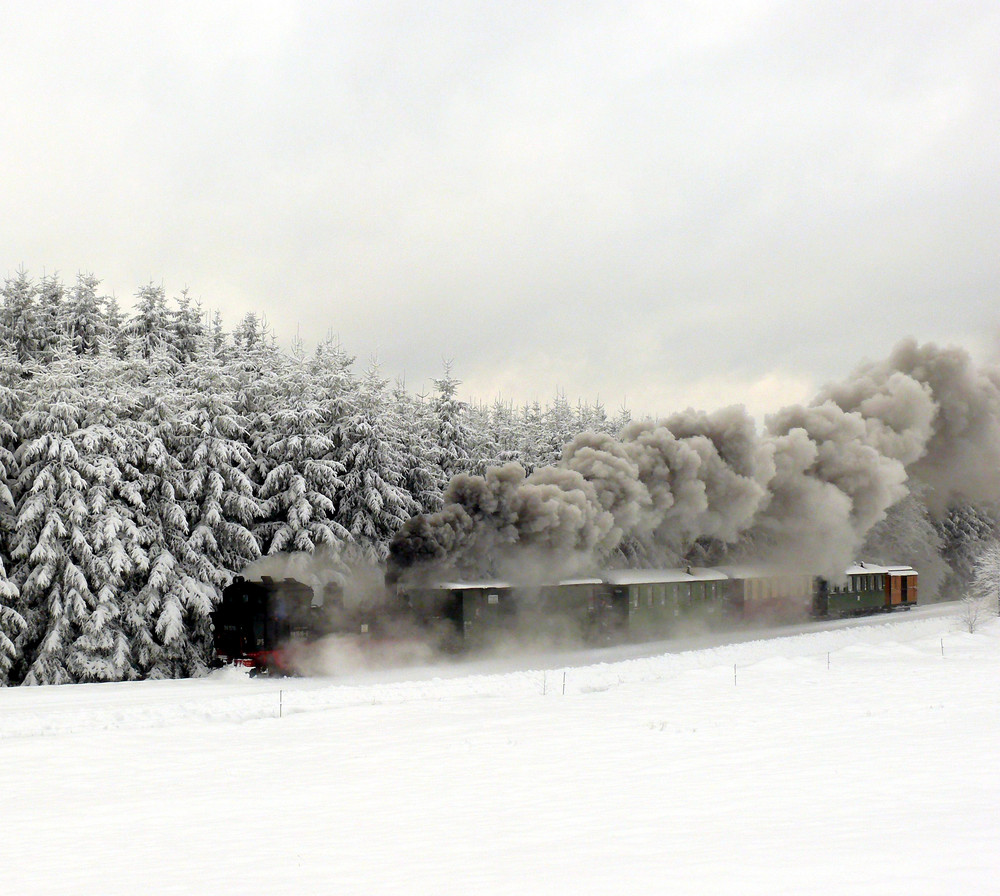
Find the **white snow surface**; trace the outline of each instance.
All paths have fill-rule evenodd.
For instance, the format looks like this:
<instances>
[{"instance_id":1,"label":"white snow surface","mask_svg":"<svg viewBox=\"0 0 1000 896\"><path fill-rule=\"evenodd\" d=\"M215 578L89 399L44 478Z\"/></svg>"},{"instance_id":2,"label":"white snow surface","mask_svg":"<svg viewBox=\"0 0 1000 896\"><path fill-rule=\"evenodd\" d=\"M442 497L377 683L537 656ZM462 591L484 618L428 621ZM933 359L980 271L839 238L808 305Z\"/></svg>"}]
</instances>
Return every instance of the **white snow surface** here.
<instances>
[{"instance_id":1,"label":"white snow surface","mask_svg":"<svg viewBox=\"0 0 1000 896\"><path fill-rule=\"evenodd\" d=\"M806 625L783 637L724 644L719 637L590 653L505 658L433 667L351 672L332 679L267 680L225 671L201 680L0 690L0 887L9 894L648 894L942 894L998 892L1000 872L1000 621L969 635L952 605L822 630Z\"/></svg>"}]
</instances>

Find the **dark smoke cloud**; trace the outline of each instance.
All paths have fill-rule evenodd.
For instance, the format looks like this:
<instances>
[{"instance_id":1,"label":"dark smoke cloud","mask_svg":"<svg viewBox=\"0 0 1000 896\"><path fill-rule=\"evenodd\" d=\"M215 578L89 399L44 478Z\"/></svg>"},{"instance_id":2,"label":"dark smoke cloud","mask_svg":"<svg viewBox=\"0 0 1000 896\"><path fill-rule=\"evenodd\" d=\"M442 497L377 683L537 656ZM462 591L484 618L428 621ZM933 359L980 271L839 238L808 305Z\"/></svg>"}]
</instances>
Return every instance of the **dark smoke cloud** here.
<instances>
[{"instance_id":1,"label":"dark smoke cloud","mask_svg":"<svg viewBox=\"0 0 1000 896\"><path fill-rule=\"evenodd\" d=\"M846 383L826 387L819 397L833 401L844 410L860 412L871 424L873 441L881 450L905 463L909 476L927 487L924 497L933 513L940 514L965 497L984 502L1000 499L1000 367L975 365L965 350L955 347L939 348L932 344L918 345L913 339L900 342L885 361L863 364Z\"/></svg>"},{"instance_id":2,"label":"dark smoke cloud","mask_svg":"<svg viewBox=\"0 0 1000 896\"><path fill-rule=\"evenodd\" d=\"M863 363L843 382L825 386L810 405L788 407L767 418L762 432L740 406L708 413L689 410L660 421L631 424L618 438L586 432L565 446L561 463L526 474L517 464L487 471L485 476L456 476L448 487L442 512L410 519L393 542L390 559L396 571L425 570L471 574L567 575L605 561L626 539L641 547L643 556L668 561L686 557L697 544L731 560L769 560L799 570L838 576L854 557L867 532L916 486L933 513L940 514L962 498L1000 500L1000 370L976 366L964 350L905 340L884 361Z\"/></svg>"}]
</instances>

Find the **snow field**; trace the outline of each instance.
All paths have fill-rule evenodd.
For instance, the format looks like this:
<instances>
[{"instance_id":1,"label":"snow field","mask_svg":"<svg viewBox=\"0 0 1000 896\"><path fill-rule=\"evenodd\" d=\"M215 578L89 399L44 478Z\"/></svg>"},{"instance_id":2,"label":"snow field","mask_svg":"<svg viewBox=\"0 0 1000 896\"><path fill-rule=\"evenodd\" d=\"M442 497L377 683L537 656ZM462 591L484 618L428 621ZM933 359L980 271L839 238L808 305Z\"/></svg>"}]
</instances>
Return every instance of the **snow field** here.
<instances>
[{"instance_id":1,"label":"snow field","mask_svg":"<svg viewBox=\"0 0 1000 896\"><path fill-rule=\"evenodd\" d=\"M1000 622L970 636L948 616L909 618L782 638L567 668L468 673L466 666L358 674L345 682L252 680L221 675L206 680L0 690L0 788L5 804L0 863L5 892L20 893L768 893L928 894L991 891L999 873L1000 785L990 768L1000 746Z\"/></svg>"}]
</instances>

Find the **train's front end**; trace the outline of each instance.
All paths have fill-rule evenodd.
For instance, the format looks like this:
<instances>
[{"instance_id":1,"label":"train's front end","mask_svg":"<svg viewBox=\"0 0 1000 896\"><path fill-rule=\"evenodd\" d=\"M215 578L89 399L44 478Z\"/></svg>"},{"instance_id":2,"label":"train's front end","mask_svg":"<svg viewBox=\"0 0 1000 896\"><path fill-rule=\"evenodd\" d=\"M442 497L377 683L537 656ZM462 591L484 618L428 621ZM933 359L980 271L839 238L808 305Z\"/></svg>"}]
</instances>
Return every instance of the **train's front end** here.
<instances>
[{"instance_id":1,"label":"train's front end","mask_svg":"<svg viewBox=\"0 0 1000 896\"><path fill-rule=\"evenodd\" d=\"M217 664L244 667L256 674L266 673L289 674L293 671L291 660L292 649L302 640L308 640L312 635L309 613L312 591L294 580L275 582L265 576L261 582L248 581L237 576L231 585L224 590L220 604L212 613L213 635Z\"/></svg>"},{"instance_id":2,"label":"train's front end","mask_svg":"<svg viewBox=\"0 0 1000 896\"><path fill-rule=\"evenodd\" d=\"M217 665L237 665L259 671L265 669L269 662L268 627L267 623L268 601L267 590L260 583L248 582L238 577L223 591L222 600L212 613L213 635Z\"/></svg>"}]
</instances>

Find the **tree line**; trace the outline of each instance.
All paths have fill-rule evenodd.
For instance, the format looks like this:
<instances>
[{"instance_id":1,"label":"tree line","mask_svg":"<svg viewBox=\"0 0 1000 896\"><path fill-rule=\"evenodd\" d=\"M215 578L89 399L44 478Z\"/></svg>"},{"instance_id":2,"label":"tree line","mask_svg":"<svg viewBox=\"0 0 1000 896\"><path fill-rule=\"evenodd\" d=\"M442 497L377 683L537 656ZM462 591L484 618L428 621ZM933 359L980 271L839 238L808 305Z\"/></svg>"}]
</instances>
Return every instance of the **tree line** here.
<instances>
[{"instance_id":1,"label":"tree line","mask_svg":"<svg viewBox=\"0 0 1000 896\"><path fill-rule=\"evenodd\" d=\"M186 291L169 301L160 285L140 287L128 315L89 273L67 286L57 275L35 279L22 270L4 280L0 306L0 684L35 684L190 676L204 672L210 657L210 613L232 576L263 555L321 551L333 577L345 574L350 564L382 562L395 531L413 514L436 510L450 477L510 461L532 468L557 462L563 445L581 429L615 431L629 419L625 409L611 418L600 403L570 403L563 394L547 404L463 403L449 363L429 394L414 394L401 383L390 383L374 360L358 372L354 359L331 336L309 351L299 342L283 350L263 322L251 312L227 332L217 312L210 320Z\"/></svg>"}]
</instances>

